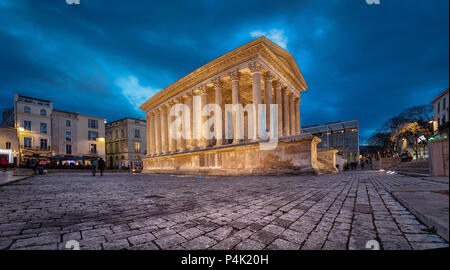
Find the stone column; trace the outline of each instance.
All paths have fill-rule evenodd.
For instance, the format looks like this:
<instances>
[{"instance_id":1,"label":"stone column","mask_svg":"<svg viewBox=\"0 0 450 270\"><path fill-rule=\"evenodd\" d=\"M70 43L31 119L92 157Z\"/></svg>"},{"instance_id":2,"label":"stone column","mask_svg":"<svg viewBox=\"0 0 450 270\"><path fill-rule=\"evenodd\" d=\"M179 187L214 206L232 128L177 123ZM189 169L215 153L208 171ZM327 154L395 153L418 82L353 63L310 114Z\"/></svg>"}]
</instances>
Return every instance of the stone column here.
<instances>
[{"instance_id":1,"label":"stone column","mask_svg":"<svg viewBox=\"0 0 450 270\"><path fill-rule=\"evenodd\" d=\"M290 116L291 114L290 121L290 134L291 136L296 134L296 130L295 132L296 126L296 118L295 101L295 96L291 91L289 102L290 100Z\"/></svg>"},{"instance_id":2,"label":"stone column","mask_svg":"<svg viewBox=\"0 0 450 270\"><path fill-rule=\"evenodd\" d=\"M216 142L216 146L219 146L223 144L223 128L222 124L223 118L223 112L221 109L221 114L219 114L215 115L215 122ZM223 84L220 78L216 78L213 82L215 90L215 104L216 104L222 108L223 100L222 96Z\"/></svg>"},{"instance_id":3,"label":"stone column","mask_svg":"<svg viewBox=\"0 0 450 270\"><path fill-rule=\"evenodd\" d=\"M185 135L186 139L184 140L185 142L185 148L188 149L194 149L195 147L193 140L193 123L192 119L193 115L193 97L191 93L190 93L185 96L184 96L186 107L187 105L187 110L189 110L189 112L185 112L184 116L185 118L184 122L189 125L189 129L185 129L186 134Z\"/></svg>"},{"instance_id":4,"label":"stone column","mask_svg":"<svg viewBox=\"0 0 450 270\"><path fill-rule=\"evenodd\" d=\"M267 72L264 73L265 87L265 93L266 113L266 117L265 115L266 121L265 128L267 133L271 132L270 131L270 126L272 123L272 119L270 119L270 106L272 103L272 81L273 77L271 73L267 71Z\"/></svg>"},{"instance_id":5,"label":"stone column","mask_svg":"<svg viewBox=\"0 0 450 270\"><path fill-rule=\"evenodd\" d=\"M160 113L157 111L155 111L154 114L154 127L155 147L155 155L157 155L161 154L162 151L161 146L161 136L162 138L161 131L161 126Z\"/></svg>"},{"instance_id":6,"label":"stone column","mask_svg":"<svg viewBox=\"0 0 450 270\"><path fill-rule=\"evenodd\" d=\"M167 131L167 126L166 111L164 107L163 106L160 110L160 119L161 127L160 125L161 135L161 153L164 154L168 152Z\"/></svg>"},{"instance_id":7,"label":"stone column","mask_svg":"<svg viewBox=\"0 0 450 270\"><path fill-rule=\"evenodd\" d=\"M283 89L283 135L285 136L289 136L290 134L290 127L289 102L289 92L287 88L285 86Z\"/></svg>"},{"instance_id":8,"label":"stone column","mask_svg":"<svg viewBox=\"0 0 450 270\"><path fill-rule=\"evenodd\" d=\"M261 101L262 97L261 90L261 74L262 68L261 64L256 63L248 65L250 69L252 76L252 92L254 108L254 123L253 131L255 132L256 136L255 136L257 141L258 140L261 134L260 134L262 126L259 120L259 118L258 105L262 103Z\"/></svg>"},{"instance_id":9,"label":"stone column","mask_svg":"<svg viewBox=\"0 0 450 270\"><path fill-rule=\"evenodd\" d=\"M282 137L283 135L283 115L282 96L281 84L279 81L275 81L274 85L275 87L275 101L278 106L278 137Z\"/></svg>"},{"instance_id":10,"label":"stone column","mask_svg":"<svg viewBox=\"0 0 450 270\"><path fill-rule=\"evenodd\" d=\"M151 136L151 118L150 113L146 113L146 140L147 150L146 148L147 155L151 155L152 148L151 144L151 140L153 136ZM110 145L105 145L107 146L106 149L108 150L109 146ZM109 151L106 152L110 153L109 152Z\"/></svg>"},{"instance_id":11,"label":"stone column","mask_svg":"<svg viewBox=\"0 0 450 270\"><path fill-rule=\"evenodd\" d=\"M296 117L296 134L300 134L301 133L300 116L300 110L299 106L300 102L300 97L297 97L296 100L295 105L296 115L295 113Z\"/></svg>"},{"instance_id":12,"label":"stone column","mask_svg":"<svg viewBox=\"0 0 450 270\"><path fill-rule=\"evenodd\" d=\"M182 132L180 138L178 138L177 143L177 150L180 152L186 151L186 140L182 137L186 136L184 134L185 131L186 133L186 128L183 132L183 130L180 131ZM183 118L181 119L182 123L182 126L178 126L179 130L180 128L182 129L185 124L186 115L185 117L185 115L187 112L183 110L182 116ZM186 104L185 101L185 96L184 96L179 99L180 104Z\"/></svg>"},{"instance_id":13,"label":"stone column","mask_svg":"<svg viewBox=\"0 0 450 270\"><path fill-rule=\"evenodd\" d=\"M200 143L199 143L201 148L205 148L208 147L208 139L206 138L206 134L204 134L203 125L207 120L207 117L202 115L203 108L207 105L207 97L208 89L206 86L202 86L199 90L200 90L200 95L201 99L200 110L201 115L200 116L200 121L199 126L201 134Z\"/></svg>"},{"instance_id":14,"label":"stone column","mask_svg":"<svg viewBox=\"0 0 450 270\"><path fill-rule=\"evenodd\" d=\"M167 121L168 141L168 152L172 153L176 152L176 141L175 137L174 130L172 130L173 118L170 113L171 111L171 109L174 104L175 103L170 103L166 105L166 113Z\"/></svg>"},{"instance_id":15,"label":"stone column","mask_svg":"<svg viewBox=\"0 0 450 270\"><path fill-rule=\"evenodd\" d=\"M147 134L150 138L151 139L147 141L150 143L150 152L147 154L152 156L156 154L156 145L155 128L156 130L155 123L155 114L152 112L150 115L149 120L149 124L147 132Z\"/></svg>"},{"instance_id":16,"label":"stone column","mask_svg":"<svg viewBox=\"0 0 450 270\"><path fill-rule=\"evenodd\" d=\"M240 75L238 71L236 71L230 74L230 75L232 83L232 104L235 105L240 104L240 94L239 83ZM240 142L241 140L237 138L237 134L241 134L240 129L241 127L237 121L237 113L234 109L232 113L233 117L233 144L241 143Z\"/></svg>"}]
</instances>

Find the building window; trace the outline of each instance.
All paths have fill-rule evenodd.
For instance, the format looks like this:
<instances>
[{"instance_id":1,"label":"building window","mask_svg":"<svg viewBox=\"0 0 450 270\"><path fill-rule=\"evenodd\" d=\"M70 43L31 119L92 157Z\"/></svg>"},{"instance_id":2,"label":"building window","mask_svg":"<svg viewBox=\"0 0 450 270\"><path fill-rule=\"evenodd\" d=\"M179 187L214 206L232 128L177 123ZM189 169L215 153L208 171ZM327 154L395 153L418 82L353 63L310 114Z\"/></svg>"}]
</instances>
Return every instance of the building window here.
<instances>
[{"instance_id":1,"label":"building window","mask_svg":"<svg viewBox=\"0 0 450 270\"><path fill-rule=\"evenodd\" d=\"M72 155L72 145L68 144L66 146L66 155Z\"/></svg>"},{"instance_id":2,"label":"building window","mask_svg":"<svg viewBox=\"0 0 450 270\"><path fill-rule=\"evenodd\" d=\"M71 121L70 120L66 120L66 127L71 127Z\"/></svg>"},{"instance_id":3,"label":"building window","mask_svg":"<svg viewBox=\"0 0 450 270\"><path fill-rule=\"evenodd\" d=\"M120 138L123 138L124 136L124 131L122 130L120 130Z\"/></svg>"},{"instance_id":4,"label":"building window","mask_svg":"<svg viewBox=\"0 0 450 270\"><path fill-rule=\"evenodd\" d=\"M25 106L24 109L24 113L30 114L31 112L31 108L29 106Z\"/></svg>"},{"instance_id":5,"label":"building window","mask_svg":"<svg viewBox=\"0 0 450 270\"><path fill-rule=\"evenodd\" d=\"M140 131L141 130L137 129L135 131L135 138L140 138Z\"/></svg>"},{"instance_id":6,"label":"building window","mask_svg":"<svg viewBox=\"0 0 450 270\"><path fill-rule=\"evenodd\" d=\"M440 113L440 102L438 102L437 107L437 113Z\"/></svg>"},{"instance_id":7,"label":"building window","mask_svg":"<svg viewBox=\"0 0 450 270\"><path fill-rule=\"evenodd\" d=\"M95 154L97 153L97 145L95 144L91 144L90 151L90 153Z\"/></svg>"},{"instance_id":8,"label":"building window","mask_svg":"<svg viewBox=\"0 0 450 270\"><path fill-rule=\"evenodd\" d=\"M28 137L24 137L24 148L31 148L32 146L32 138Z\"/></svg>"},{"instance_id":9,"label":"building window","mask_svg":"<svg viewBox=\"0 0 450 270\"><path fill-rule=\"evenodd\" d=\"M6 148L4 149L11 149L11 142L6 142Z\"/></svg>"},{"instance_id":10,"label":"building window","mask_svg":"<svg viewBox=\"0 0 450 270\"><path fill-rule=\"evenodd\" d=\"M40 139L40 149L43 150L47 150L48 146L47 139Z\"/></svg>"},{"instance_id":11,"label":"building window","mask_svg":"<svg viewBox=\"0 0 450 270\"><path fill-rule=\"evenodd\" d=\"M24 129L28 131L31 131L31 121L24 121Z\"/></svg>"},{"instance_id":12,"label":"building window","mask_svg":"<svg viewBox=\"0 0 450 270\"><path fill-rule=\"evenodd\" d=\"M115 133L115 137L117 140L118 136L118 131L116 129Z\"/></svg>"},{"instance_id":13,"label":"building window","mask_svg":"<svg viewBox=\"0 0 450 270\"><path fill-rule=\"evenodd\" d=\"M47 113L45 109L41 109L40 113L42 117L43 116L47 116Z\"/></svg>"},{"instance_id":14,"label":"building window","mask_svg":"<svg viewBox=\"0 0 450 270\"><path fill-rule=\"evenodd\" d=\"M72 141L71 138L72 138L71 133L72 132L68 131L66 133L66 140L67 142L71 142Z\"/></svg>"},{"instance_id":15,"label":"building window","mask_svg":"<svg viewBox=\"0 0 450 270\"><path fill-rule=\"evenodd\" d=\"M137 142L135 144L135 151L136 153L140 153L140 144L141 143Z\"/></svg>"},{"instance_id":16,"label":"building window","mask_svg":"<svg viewBox=\"0 0 450 270\"><path fill-rule=\"evenodd\" d=\"M445 111L446 107L446 99L444 96L443 101L443 108Z\"/></svg>"},{"instance_id":17,"label":"building window","mask_svg":"<svg viewBox=\"0 0 450 270\"><path fill-rule=\"evenodd\" d=\"M91 141L96 141L98 137L98 132L94 131L88 131L88 139Z\"/></svg>"},{"instance_id":18,"label":"building window","mask_svg":"<svg viewBox=\"0 0 450 270\"><path fill-rule=\"evenodd\" d=\"M47 124L45 123L40 123L40 133L45 134L47 133Z\"/></svg>"},{"instance_id":19,"label":"building window","mask_svg":"<svg viewBox=\"0 0 450 270\"><path fill-rule=\"evenodd\" d=\"M98 129L98 120L88 119L88 128L94 129Z\"/></svg>"}]
</instances>

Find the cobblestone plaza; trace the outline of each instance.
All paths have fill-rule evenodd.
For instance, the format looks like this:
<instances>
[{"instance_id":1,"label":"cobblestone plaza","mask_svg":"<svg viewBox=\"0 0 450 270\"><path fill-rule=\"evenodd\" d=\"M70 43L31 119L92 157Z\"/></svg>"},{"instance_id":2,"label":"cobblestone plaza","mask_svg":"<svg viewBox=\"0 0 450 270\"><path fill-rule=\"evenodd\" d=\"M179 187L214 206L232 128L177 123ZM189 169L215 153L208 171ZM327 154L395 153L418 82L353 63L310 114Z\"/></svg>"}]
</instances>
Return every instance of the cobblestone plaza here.
<instances>
[{"instance_id":1,"label":"cobblestone plaza","mask_svg":"<svg viewBox=\"0 0 450 270\"><path fill-rule=\"evenodd\" d=\"M0 187L0 249L65 249L66 241L77 240L82 249L145 249L149 250L198 249L248 249L327 250L366 249L367 241L378 240L381 249L424 249L448 247L446 242L421 223L389 193L389 188L395 186L441 185L436 183L422 181L418 178L396 175L389 175L372 171L359 171L320 176L248 177L211 177L129 174L121 173L107 174L102 178L83 173L55 173L43 176L37 176Z\"/></svg>"}]
</instances>

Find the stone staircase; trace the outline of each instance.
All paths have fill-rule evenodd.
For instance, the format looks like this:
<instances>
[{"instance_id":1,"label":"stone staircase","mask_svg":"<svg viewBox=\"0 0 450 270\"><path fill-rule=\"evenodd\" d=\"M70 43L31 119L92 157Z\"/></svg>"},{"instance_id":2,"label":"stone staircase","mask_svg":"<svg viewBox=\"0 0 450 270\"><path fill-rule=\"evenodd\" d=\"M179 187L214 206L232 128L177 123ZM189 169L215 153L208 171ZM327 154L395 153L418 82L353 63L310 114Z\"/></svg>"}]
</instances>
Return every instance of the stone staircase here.
<instances>
[{"instance_id":1,"label":"stone staircase","mask_svg":"<svg viewBox=\"0 0 450 270\"><path fill-rule=\"evenodd\" d=\"M430 169L429 162L430 161L426 160L424 161L420 161L402 162L395 165L391 166L385 170L387 170L396 171L397 173L415 176L430 176L431 172Z\"/></svg>"}]
</instances>

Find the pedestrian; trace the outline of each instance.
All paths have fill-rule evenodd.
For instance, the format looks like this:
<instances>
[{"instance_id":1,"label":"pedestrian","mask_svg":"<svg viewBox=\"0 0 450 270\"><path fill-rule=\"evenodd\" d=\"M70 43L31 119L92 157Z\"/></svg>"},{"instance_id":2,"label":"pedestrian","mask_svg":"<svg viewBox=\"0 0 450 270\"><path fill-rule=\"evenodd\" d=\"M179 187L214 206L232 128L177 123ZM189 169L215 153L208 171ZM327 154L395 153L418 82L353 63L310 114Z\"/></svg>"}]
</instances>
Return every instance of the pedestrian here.
<instances>
[{"instance_id":1,"label":"pedestrian","mask_svg":"<svg viewBox=\"0 0 450 270\"><path fill-rule=\"evenodd\" d=\"M102 176L103 176L103 172L106 166L105 162L101 157L98 162L98 167L100 171L101 175Z\"/></svg>"},{"instance_id":2,"label":"pedestrian","mask_svg":"<svg viewBox=\"0 0 450 270\"><path fill-rule=\"evenodd\" d=\"M360 164L361 170L364 170L364 162L366 161L362 160L361 160Z\"/></svg>"},{"instance_id":3,"label":"pedestrian","mask_svg":"<svg viewBox=\"0 0 450 270\"><path fill-rule=\"evenodd\" d=\"M98 164L97 158L96 160L95 157L92 161L92 175L95 176L96 174L96 172Z\"/></svg>"},{"instance_id":4,"label":"pedestrian","mask_svg":"<svg viewBox=\"0 0 450 270\"><path fill-rule=\"evenodd\" d=\"M7 170L7 167L9 162L7 158L4 156L3 155L0 159L0 163L6 173Z\"/></svg>"}]
</instances>

